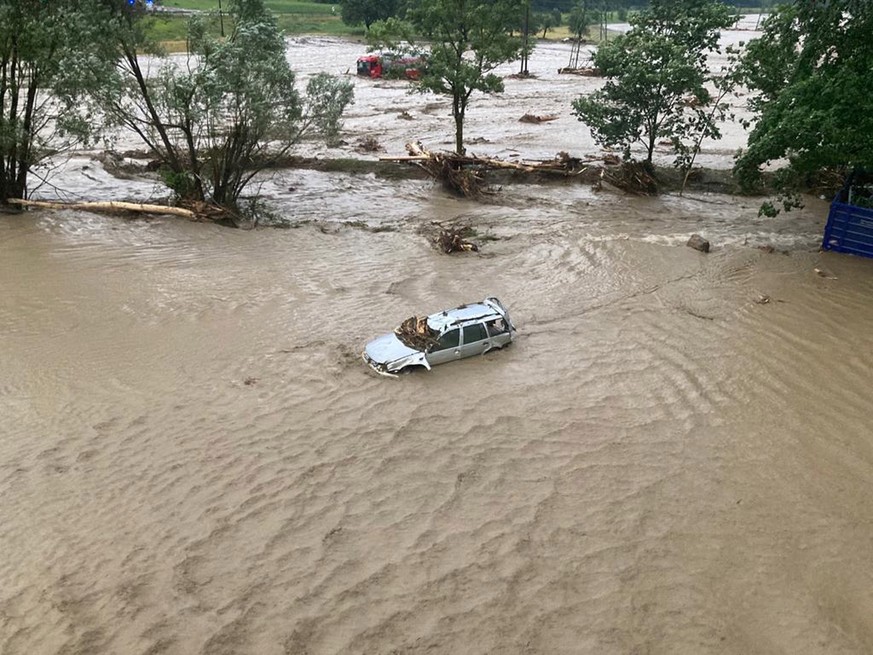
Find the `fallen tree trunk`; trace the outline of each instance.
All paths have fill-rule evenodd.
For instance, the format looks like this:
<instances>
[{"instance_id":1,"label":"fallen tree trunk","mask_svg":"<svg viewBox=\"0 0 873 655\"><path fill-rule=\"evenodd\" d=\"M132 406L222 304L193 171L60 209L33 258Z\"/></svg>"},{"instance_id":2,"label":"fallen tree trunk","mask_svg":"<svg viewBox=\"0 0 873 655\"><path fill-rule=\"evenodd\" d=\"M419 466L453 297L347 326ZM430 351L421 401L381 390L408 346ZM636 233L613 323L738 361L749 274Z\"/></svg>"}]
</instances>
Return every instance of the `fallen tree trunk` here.
<instances>
[{"instance_id":1,"label":"fallen tree trunk","mask_svg":"<svg viewBox=\"0 0 873 655\"><path fill-rule=\"evenodd\" d=\"M198 201L191 203L189 207L174 207L163 205L117 201L86 201L76 202L42 201L12 198L5 200L9 204L50 209L70 209L97 212L117 213L124 212L130 212L160 215L170 215L183 217L193 221L210 222L231 227L245 226L247 222L239 216L223 207L211 203Z\"/></svg>"},{"instance_id":2,"label":"fallen tree trunk","mask_svg":"<svg viewBox=\"0 0 873 655\"><path fill-rule=\"evenodd\" d=\"M194 211L183 208L149 204L112 201L71 202L41 201L10 198L5 201L10 204L50 209L73 209L97 212L110 212L127 211L166 215L175 215L195 220L199 217Z\"/></svg>"},{"instance_id":3,"label":"fallen tree trunk","mask_svg":"<svg viewBox=\"0 0 873 655\"><path fill-rule=\"evenodd\" d=\"M526 113L519 120L519 122L539 124L539 123L548 122L556 120L560 118L560 116L556 114L544 115L538 115Z\"/></svg>"}]
</instances>

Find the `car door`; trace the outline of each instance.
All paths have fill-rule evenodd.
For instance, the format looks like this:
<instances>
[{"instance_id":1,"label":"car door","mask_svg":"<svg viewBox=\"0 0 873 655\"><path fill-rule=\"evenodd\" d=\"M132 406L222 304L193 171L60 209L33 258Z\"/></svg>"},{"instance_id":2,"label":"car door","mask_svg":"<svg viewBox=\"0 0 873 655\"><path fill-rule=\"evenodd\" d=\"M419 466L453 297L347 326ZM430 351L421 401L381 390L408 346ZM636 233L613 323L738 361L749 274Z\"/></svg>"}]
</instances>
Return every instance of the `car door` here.
<instances>
[{"instance_id":1,"label":"car door","mask_svg":"<svg viewBox=\"0 0 873 655\"><path fill-rule=\"evenodd\" d=\"M426 355L428 363L432 366L455 360L460 358L460 328L454 328L447 331L440 336L437 343Z\"/></svg>"},{"instance_id":2,"label":"car door","mask_svg":"<svg viewBox=\"0 0 873 655\"><path fill-rule=\"evenodd\" d=\"M482 323L474 323L463 326L463 341L462 341L460 357L463 358L481 354L487 351L491 346L490 339L485 327Z\"/></svg>"},{"instance_id":3,"label":"car door","mask_svg":"<svg viewBox=\"0 0 873 655\"><path fill-rule=\"evenodd\" d=\"M488 322L486 325L491 341L491 347L501 348L511 341L511 331L507 326L509 321L505 319L496 319Z\"/></svg>"}]
</instances>

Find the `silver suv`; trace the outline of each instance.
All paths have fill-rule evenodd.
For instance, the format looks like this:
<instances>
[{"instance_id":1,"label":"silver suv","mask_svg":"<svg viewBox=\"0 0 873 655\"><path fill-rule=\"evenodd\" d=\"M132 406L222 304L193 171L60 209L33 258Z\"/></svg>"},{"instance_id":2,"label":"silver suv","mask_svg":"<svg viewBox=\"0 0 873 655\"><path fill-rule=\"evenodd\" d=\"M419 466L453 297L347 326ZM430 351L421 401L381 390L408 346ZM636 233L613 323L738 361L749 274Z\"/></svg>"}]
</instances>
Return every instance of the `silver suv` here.
<instances>
[{"instance_id":1,"label":"silver suv","mask_svg":"<svg viewBox=\"0 0 873 655\"><path fill-rule=\"evenodd\" d=\"M429 370L432 366L485 353L496 348L502 348L512 342L515 329L506 310L497 298L489 297L478 303L464 305L423 317L411 317L392 332L379 337L368 343L362 357L378 374L391 375L420 366Z\"/></svg>"}]
</instances>

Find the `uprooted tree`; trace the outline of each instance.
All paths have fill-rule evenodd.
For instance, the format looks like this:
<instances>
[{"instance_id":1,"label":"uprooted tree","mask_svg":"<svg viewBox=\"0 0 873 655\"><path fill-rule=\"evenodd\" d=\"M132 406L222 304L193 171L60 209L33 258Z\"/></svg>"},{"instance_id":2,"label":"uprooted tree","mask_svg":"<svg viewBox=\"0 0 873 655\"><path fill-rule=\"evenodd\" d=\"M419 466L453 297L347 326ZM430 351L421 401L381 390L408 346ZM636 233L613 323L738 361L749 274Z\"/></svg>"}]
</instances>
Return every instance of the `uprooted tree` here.
<instances>
[{"instance_id":1,"label":"uprooted tree","mask_svg":"<svg viewBox=\"0 0 873 655\"><path fill-rule=\"evenodd\" d=\"M232 209L253 177L283 157L306 133L314 133L330 141L338 137L342 113L353 97L352 84L321 73L310 78L303 98L296 89L295 76L286 59L284 40L274 18L262 0L230 0L234 29L225 41L210 36L198 15L190 20L188 28L188 55L183 63L158 57L158 70L150 73L140 53L162 54L146 37L145 21L149 14L143 4L112 0L110 20L117 54L117 70L111 84L96 96L110 121L135 132L161 165L164 181L182 200L190 203L208 201Z\"/></svg>"},{"instance_id":2,"label":"uprooted tree","mask_svg":"<svg viewBox=\"0 0 873 655\"><path fill-rule=\"evenodd\" d=\"M677 166L687 166L695 144L703 137L720 138L718 123L725 113L726 106L707 107L713 102L710 88L716 79L707 64L707 52L718 52L720 30L729 27L736 19L730 8L715 0L652 0L651 7L631 17L632 30L609 43L602 44L593 58L595 65L607 79L605 86L590 95L578 98L572 103L574 114L589 127L598 144L621 149L626 159L631 159L633 146L639 144L645 149L645 163L650 164L658 141L668 140L675 150Z\"/></svg>"}]
</instances>

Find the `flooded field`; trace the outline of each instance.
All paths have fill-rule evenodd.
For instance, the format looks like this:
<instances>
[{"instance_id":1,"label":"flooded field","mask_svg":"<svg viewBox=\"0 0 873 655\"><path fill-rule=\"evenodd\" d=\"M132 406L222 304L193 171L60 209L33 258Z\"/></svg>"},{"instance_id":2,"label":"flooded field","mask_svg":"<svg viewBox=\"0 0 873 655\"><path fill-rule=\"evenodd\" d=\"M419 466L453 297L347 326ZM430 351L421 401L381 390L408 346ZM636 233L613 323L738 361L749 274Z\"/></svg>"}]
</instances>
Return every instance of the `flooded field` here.
<instances>
[{"instance_id":1,"label":"flooded field","mask_svg":"<svg viewBox=\"0 0 873 655\"><path fill-rule=\"evenodd\" d=\"M241 231L173 219L131 220L73 212L33 213L0 218L0 527L0 654L84 654L573 653L867 653L873 651L873 420L870 416L873 261L816 252L828 205L811 198L804 210L773 219L757 219L758 200L710 195L639 198L577 185L512 185L485 205L452 198L426 181L383 181L372 177L288 170L263 181L262 194L300 227ZM499 296L519 327L518 341L506 350L393 380L373 375L359 359L364 343L412 315L488 296ZM371 121L386 122L387 102L420 118L393 121L378 138L398 150L410 134L450 140L449 119L389 83L363 82L349 123L350 141ZM565 130L492 120L483 111L469 133L495 154L588 150ZM110 179L96 164L74 163L60 178L72 192L149 197L153 183ZM471 225L480 233L481 253L450 257L437 253L419 231L433 221ZM563 103L572 81L554 80L559 97L494 98L506 117ZM709 256L684 247L693 232L713 241ZM355 52L354 45L318 41L327 51Z\"/></svg>"}]
</instances>

